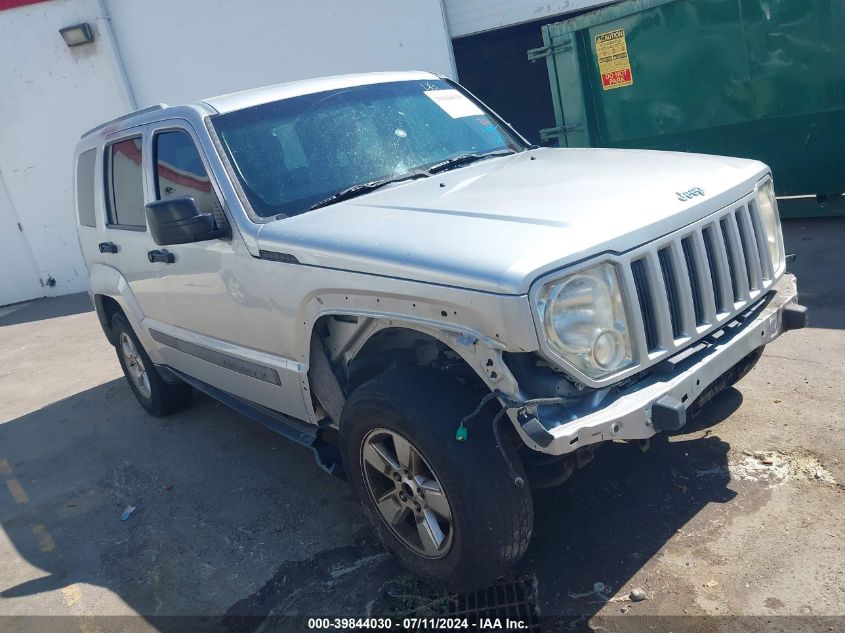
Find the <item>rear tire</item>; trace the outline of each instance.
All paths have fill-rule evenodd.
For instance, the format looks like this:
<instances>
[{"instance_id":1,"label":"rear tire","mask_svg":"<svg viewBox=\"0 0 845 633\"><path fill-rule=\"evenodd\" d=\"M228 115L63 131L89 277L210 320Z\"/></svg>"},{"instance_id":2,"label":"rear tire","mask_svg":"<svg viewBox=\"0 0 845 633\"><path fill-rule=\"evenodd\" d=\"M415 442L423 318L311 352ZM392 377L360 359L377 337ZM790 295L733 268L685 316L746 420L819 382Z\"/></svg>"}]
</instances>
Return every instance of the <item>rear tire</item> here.
<instances>
[{"instance_id":1,"label":"rear tire","mask_svg":"<svg viewBox=\"0 0 845 633\"><path fill-rule=\"evenodd\" d=\"M137 400L148 413L155 417L162 417L183 409L190 404L192 396L191 387L185 383L169 384L164 382L123 314L117 312L112 319L112 327L117 355L127 381Z\"/></svg>"},{"instance_id":2,"label":"rear tire","mask_svg":"<svg viewBox=\"0 0 845 633\"><path fill-rule=\"evenodd\" d=\"M340 425L341 450L346 473L382 543L408 570L449 589L473 589L489 584L521 558L527 548L533 528L533 504L528 484L517 486L495 441L490 413L485 410L468 423L469 439L460 443L454 436L460 420L474 409L480 398L438 371L412 368L383 373L355 390L344 407ZM508 458L524 483L526 476L515 450L508 447Z\"/></svg>"}]
</instances>

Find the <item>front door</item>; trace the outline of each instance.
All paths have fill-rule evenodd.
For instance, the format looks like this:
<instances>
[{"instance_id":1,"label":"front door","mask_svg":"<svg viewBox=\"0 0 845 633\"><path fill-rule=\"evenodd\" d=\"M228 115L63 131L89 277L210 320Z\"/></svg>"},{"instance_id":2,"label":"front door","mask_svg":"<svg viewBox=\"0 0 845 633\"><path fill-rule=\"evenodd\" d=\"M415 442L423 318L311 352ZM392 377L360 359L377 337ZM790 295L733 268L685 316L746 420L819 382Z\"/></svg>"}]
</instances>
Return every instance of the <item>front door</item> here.
<instances>
[{"instance_id":1,"label":"front door","mask_svg":"<svg viewBox=\"0 0 845 633\"><path fill-rule=\"evenodd\" d=\"M251 256L236 229L232 227L231 237L163 247L173 254L173 263L158 263L161 290L170 314L169 328L165 323L151 336L164 346L159 351L171 366L221 389L273 409L294 415L301 414L302 400L299 381L290 380L289 363L281 357L281 340L277 322L269 304L259 260ZM219 227L229 225L217 184L209 175L208 163L198 147L193 130L182 119L158 123L150 127L149 150L152 161L149 187L153 200L189 196L195 199L201 211L213 214Z\"/></svg>"}]
</instances>

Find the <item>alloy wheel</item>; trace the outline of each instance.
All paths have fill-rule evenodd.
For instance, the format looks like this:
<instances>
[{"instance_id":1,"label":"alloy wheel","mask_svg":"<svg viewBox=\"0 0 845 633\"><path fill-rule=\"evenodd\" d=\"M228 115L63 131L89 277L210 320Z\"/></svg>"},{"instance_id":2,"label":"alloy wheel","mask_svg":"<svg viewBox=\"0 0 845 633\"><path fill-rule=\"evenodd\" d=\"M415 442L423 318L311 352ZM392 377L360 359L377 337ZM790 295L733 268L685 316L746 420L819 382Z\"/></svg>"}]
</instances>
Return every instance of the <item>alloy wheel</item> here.
<instances>
[{"instance_id":1,"label":"alloy wheel","mask_svg":"<svg viewBox=\"0 0 845 633\"><path fill-rule=\"evenodd\" d=\"M392 430L378 428L368 432L361 445L360 460L365 486L378 512L389 528L404 545L419 555L428 558L440 558L448 553L453 543L454 529L451 508L444 489L434 472L420 452L407 438Z\"/></svg>"},{"instance_id":2,"label":"alloy wheel","mask_svg":"<svg viewBox=\"0 0 845 633\"><path fill-rule=\"evenodd\" d=\"M120 338L120 345L121 351L129 376L141 394L147 399L151 398L151 389L149 377L142 361L132 340L126 332L122 332Z\"/></svg>"}]
</instances>

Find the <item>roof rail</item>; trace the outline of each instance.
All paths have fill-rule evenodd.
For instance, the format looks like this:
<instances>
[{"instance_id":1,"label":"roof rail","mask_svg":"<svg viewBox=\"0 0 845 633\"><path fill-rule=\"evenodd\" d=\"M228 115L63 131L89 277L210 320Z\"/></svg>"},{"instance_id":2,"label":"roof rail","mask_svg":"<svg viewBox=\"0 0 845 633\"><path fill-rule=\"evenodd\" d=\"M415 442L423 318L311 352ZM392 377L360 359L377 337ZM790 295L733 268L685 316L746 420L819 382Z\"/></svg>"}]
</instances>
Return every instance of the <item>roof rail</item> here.
<instances>
[{"instance_id":1,"label":"roof rail","mask_svg":"<svg viewBox=\"0 0 845 633\"><path fill-rule=\"evenodd\" d=\"M85 132L81 137L81 139L104 128L115 123L140 115L160 110L168 107L167 104L161 103L137 110L115 118L101 124Z\"/></svg>"}]
</instances>

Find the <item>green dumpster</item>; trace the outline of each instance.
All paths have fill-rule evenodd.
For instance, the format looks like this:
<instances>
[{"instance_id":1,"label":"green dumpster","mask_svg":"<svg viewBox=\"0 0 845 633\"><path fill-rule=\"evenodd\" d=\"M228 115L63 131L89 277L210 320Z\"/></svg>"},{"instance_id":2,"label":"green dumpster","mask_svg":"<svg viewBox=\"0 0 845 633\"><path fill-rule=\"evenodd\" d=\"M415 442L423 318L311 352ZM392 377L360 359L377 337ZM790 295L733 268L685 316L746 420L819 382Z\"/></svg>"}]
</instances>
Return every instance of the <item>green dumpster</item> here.
<instances>
[{"instance_id":1,"label":"green dumpster","mask_svg":"<svg viewBox=\"0 0 845 633\"><path fill-rule=\"evenodd\" d=\"M760 159L772 167L779 196L818 196L821 201L845 192L845 0L630 0L542 28L545 47L528 51L529 59L547 61L557 127L540 131L542 137L565 147L593 147L646 148L739 156Z\"/></svg>"}]
</instances>

